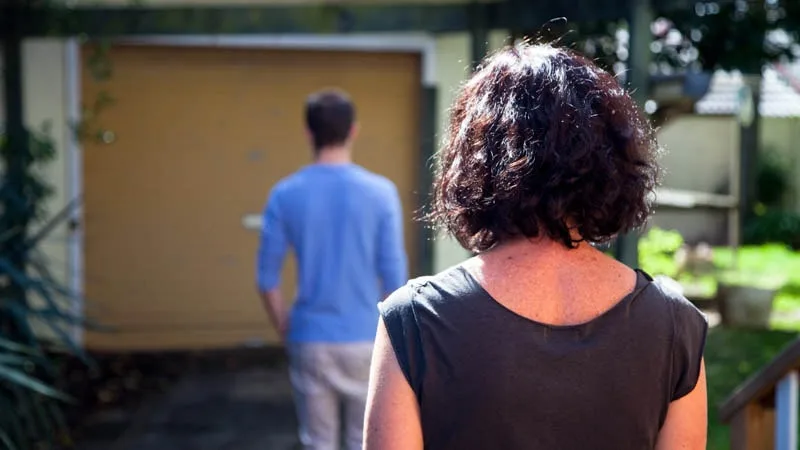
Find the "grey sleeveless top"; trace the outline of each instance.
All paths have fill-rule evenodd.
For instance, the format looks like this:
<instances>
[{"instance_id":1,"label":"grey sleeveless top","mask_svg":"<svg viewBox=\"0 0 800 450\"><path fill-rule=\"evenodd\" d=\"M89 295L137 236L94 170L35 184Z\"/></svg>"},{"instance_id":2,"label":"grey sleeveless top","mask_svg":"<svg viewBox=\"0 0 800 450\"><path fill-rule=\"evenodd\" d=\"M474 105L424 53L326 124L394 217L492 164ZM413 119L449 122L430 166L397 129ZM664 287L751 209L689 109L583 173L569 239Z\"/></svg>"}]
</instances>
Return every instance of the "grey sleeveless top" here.
<instances>
[{"instance_id":1,"label":"grey sleeveless top","mask_svg":"<svg viewBox=\"0 0 800 450\"><path fill-rule=\"evenodd\" d=\"M378 305L396 357L419 402L425 450L509 449L542 450L580 449L637 450L653 449L670 403L694 390L698 378L708 325L704 315L682 296L654 282L648 275L640 271L635 289L611 309L587 323L574 326L554 326L538 323L513 313L492 298L464 268L457 267L435 276L413 280Z\"/></svg>"}]
</instances>

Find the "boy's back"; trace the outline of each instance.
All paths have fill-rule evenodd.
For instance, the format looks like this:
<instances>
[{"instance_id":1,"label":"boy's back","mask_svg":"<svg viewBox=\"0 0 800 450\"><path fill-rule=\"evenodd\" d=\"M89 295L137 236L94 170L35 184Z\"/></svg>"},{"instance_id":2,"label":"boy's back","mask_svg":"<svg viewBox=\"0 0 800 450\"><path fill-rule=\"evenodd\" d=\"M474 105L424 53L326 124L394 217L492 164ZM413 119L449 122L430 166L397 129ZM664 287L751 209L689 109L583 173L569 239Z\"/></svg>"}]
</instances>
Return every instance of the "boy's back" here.
<instances>
[{"instance_id":1,"label":"boy's back","mask_svg":"<svg viewBox=\"0 0 800 450\"><path fill-rule=\"evenodd\" d=\"M390 181L351 163L338 164L312 164L283 180L272 190L265 214L264 238L259 261L259 274L275 277L279 272L279 266L288 245L294 250L298 264L297 295L291 318L288 340L292 342L352 342L373 340L377 324L377 304L384 292L392 292L406 282L407 263L402 243L402 215L396 188ZM262 280L267 284L278 280Z\"/></svg>"}]
</instances>

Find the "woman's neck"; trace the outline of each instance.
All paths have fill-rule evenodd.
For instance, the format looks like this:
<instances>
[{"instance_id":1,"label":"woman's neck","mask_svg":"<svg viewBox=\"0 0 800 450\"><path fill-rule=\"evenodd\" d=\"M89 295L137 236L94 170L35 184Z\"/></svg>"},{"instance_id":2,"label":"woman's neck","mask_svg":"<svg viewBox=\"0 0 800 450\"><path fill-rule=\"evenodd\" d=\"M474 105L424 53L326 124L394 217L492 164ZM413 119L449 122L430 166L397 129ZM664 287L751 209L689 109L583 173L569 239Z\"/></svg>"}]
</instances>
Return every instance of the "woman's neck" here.
<instances>
[{"instance_id":1,"label":"woman's neck","mask_svg":"<svg viewBox=\"0 0 800 450\"><path fill-rule=\"evenodd\" d=\"M585 322L597 316L599 312L607 310L626 294L632 291L636 283L636 274L630 269L585 242L578 244L577 248L570 249L561 243L550 239L521 239L505 243L462 264L496 301L520 315L539 322L557 325L567 325Z\"/></svg>"},{"instance_id":2,"label":"woman's neck","mask_svg":"<svg viewBox=\"0 0 800 450\"><path fill-rule=\"evenodd\" d=\"M594 259L602 253L586 242L577 242L575 248L569 248L561 242L548 238L543 237L539 238L521 238L506 242L481 255L481 259L513 261L517 264L526 266L530 265L537 266L547 263L557 263L561 266L565 260L573 261L588 258Z\"/></svg>"}]
</instances>

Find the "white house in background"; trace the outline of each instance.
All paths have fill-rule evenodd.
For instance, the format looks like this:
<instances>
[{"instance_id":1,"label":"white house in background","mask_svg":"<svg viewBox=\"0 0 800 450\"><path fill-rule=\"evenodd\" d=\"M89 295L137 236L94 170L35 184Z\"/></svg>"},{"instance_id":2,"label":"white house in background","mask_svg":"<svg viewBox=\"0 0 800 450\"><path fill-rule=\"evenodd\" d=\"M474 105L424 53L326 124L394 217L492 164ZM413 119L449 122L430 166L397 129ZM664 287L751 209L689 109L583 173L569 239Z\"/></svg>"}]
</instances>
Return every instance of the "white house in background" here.
<instances>
[{"instance_id":1,"label":"white house in background","mask_svg":"<svg viewBox=\"0 0 800 450\"><path fill-rule=\"evenodd\" d=\"M708 93L695 104L695 114L682 116L669 121L659 132L659 141L667 150L662 162L666 170L664 186L669 188L714 193L727 194L731 174L736 173L739 148L739 126L737 120L739 109L738 94L744 83L742 73L719 71L713 75ZM780 64L764 67L759 110L761 116L760 129L761 151L774 151L783 157L796 179L800 179L800 61L793 64ZM662 208L658 210L652 222L655 226L679 230L689 242L705 241L720 244L725 243L728 235L728 215L722 210L696 209L682 210ZM795 192L790 201L794 208L800 212L800 192Z\"/></svg>"}]
</instances>

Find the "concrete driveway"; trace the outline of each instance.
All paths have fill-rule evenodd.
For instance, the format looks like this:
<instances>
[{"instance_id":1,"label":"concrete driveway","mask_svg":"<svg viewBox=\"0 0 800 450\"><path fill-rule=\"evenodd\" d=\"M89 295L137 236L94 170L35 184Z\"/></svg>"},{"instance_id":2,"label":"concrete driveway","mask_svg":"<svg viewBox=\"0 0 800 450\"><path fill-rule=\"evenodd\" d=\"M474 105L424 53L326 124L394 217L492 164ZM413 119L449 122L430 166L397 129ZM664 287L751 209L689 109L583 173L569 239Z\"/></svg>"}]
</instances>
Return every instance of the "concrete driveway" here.
<instances>
[{"instance_id":1,"label":"concrete driveway","mask_svg":"<svg viewBox=\"0 0 800 450\"><path fill-rule=\"evenodd\" d=\"M131 424L123 434L112 442L89 443L80 446L81 450L288 450L299 448L296 433L296 419L286 367L282 366L265 369L247 369L222 373L205 374L201 373L188 374L177 382L166 394L145 402L135 414Z\"/></svg>"}]
</instances>

